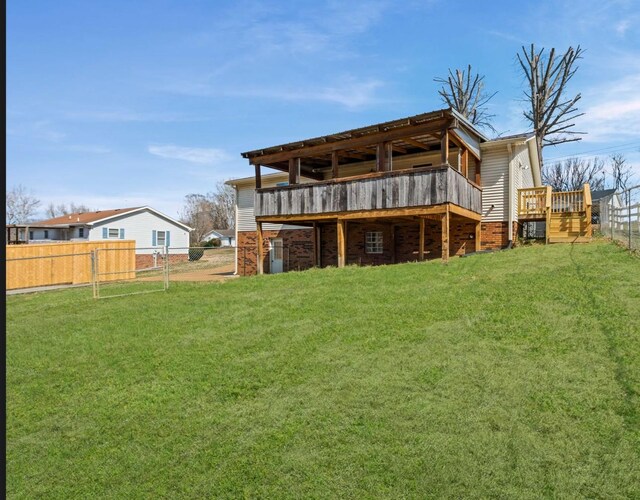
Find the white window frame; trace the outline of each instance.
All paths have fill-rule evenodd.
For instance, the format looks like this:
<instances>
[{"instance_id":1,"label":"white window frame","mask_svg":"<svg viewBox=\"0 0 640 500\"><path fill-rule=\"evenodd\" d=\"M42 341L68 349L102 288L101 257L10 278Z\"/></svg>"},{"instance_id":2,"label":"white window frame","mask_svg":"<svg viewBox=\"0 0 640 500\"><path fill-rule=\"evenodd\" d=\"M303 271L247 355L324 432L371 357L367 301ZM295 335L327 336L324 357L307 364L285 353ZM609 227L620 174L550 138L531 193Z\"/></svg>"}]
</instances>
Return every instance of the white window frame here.
<instances>
[{"instance_id":1,"label":"white window frame","mask_svg":"<svg viewBox=\"0 0 640 500\"><path fill-rule=\"evenodd\" d=\"M120 233L120 229L118 228L108 228L108 239L119 239Z\"/></svg>"},{"instance_id":2,"label":"white window frame","mask_svg":"<svg viewBox=\"0 0 640 500\"><path fill-rule=\"evenodd\" d=\"M165 247L166 245L166 231L156 231L156 246Z\"/></svg>"},{"instance_id":3,"label":"white window frame","mask_svg":"<svg viewBox=\"0 0 640 500\"><path fill-rule=\"evenodd\" d=\"M382 254L384 250L383 231L367 231L365 234L365 254Z\"/></svg>"}]
</instances>

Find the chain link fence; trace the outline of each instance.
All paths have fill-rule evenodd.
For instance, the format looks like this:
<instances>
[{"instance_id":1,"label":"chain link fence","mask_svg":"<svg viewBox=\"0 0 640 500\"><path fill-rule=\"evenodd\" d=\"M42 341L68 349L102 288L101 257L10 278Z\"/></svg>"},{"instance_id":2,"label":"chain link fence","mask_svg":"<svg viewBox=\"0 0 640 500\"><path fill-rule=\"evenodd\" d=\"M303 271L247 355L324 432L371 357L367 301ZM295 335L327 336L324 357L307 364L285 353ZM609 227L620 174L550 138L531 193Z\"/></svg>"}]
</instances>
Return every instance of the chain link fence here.
<instances>
[{"instance_id":1,"label":"chain link fence","mask_svg":"<svg viewBox=\"0 0 640 500\"><path fill-rule=\"evenodd\" d=\"M600 200L599 205L599 216L600 230L603 235L621 243L631 250L640 251L640 185L635 186L613 194Z\"/></svg>"}]
</instances>

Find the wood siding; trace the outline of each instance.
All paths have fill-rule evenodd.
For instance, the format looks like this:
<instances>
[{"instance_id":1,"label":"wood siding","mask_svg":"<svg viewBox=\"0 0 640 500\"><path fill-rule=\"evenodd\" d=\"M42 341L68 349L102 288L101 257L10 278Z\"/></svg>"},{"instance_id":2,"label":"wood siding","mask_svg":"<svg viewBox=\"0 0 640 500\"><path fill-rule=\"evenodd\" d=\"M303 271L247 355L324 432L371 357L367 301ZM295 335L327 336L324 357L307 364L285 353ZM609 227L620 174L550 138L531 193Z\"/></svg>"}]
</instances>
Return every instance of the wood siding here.
<instances>
[{"instance_id":1,"label":"wood siding","mask_svg":"<svg viewBox=\"0 0 640 500\"><path fill-rule=\"evenodd\" d=\"M481 212L481 191L460 174L451 168L446 167L391 172L376 174L371 177L351 179L341 179L313 184L256 190L255 201L255 217L333 213L356 211L417 207L452 203L477 213Z\"/></svg>"}]
</instances>

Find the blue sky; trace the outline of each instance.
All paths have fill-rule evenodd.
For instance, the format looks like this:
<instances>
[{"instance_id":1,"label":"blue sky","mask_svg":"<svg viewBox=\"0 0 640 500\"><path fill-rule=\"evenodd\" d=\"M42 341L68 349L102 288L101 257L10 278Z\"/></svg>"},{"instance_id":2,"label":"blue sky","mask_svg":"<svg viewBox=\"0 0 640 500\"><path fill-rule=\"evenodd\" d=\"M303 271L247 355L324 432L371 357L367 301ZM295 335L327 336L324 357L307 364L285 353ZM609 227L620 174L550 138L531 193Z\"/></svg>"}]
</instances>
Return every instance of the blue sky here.
<instances>
[{"instance_id":1,"label":"blue sky","mask_svg":"<svg viewBox=\"0 0 640 500\"><path fill-rule=\"evenodd\" d=\"M504 135L528 130L523 117L523 80L515 57L521 46L531 44L561 50L580 44L586 50L571 88L583 95L578 107L586 113L576 127L589 133L581 142L545 149L545 159L623 152L640 173L640 1L441 1L437 0L191 1L7 1L7 187L22 183L44 203L82 203L96 209L148 205L176 217L187 193L212 191L217 181L253 174L241 152L443 108L433 78L469 64L486 76L487 90L499 92L490 104L497 130Z\"/></svg>"}]
</instances>

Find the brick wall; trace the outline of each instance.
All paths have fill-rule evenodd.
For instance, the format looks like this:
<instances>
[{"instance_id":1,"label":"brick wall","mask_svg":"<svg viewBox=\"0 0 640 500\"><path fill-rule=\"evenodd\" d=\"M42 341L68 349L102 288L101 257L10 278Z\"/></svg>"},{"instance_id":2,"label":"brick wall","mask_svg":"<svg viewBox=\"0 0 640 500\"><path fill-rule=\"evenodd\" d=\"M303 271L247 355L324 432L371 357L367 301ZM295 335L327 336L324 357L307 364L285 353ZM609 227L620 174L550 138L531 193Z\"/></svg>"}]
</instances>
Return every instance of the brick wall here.
<instances>
[{"instance_id":1,"label":"brick wall","mask_svg":"<svg viewBox=\"0 0 640 500\"><path fill-rule=\"evenodd\" d=\"M136 269L144 269L149 268L154 266L154 259L152 254L136 254ZM188 260L188 254L169 254L169 263L172 264L173 263L184 262ZM162 266L162 257L158 255L155 265Z\"/></svg>"},{"instance_id":2,"label":"brick wall","mask_svg":"<svg viewBox=\"0 0 640 500\"><path fill-rule=\"evenodd\" d=\"M482 223L482 250L492 250L506 248L508 244L508 221L498 222ZM513 226L513 246L515 246L520 227L518 223L514 221Z\"/></svg>"},{"instance_id":3,"label":"brick wall","mask_svg":"<svg viewBox=\"0 0 640 500\"><path fill-rule=\"evenodd\" d=\"M367 222L357 222L349 221L347 225L347 264L368 265L377 265L416 261L419 255L419 225L418 221L405 223ZM284 271L313 268L313 229L299 230L263 231L264 258L263 267L265 273L269 273L269 238L282 238L285 249ZM475 252L475 222L452 215L450 221L449 256L458 256ZM238 232L238 275L253 275L257 273L257 232ZM335 222L319 225L321 246L320 251L321 267L337 266L337 230ZM508 242L508 222L482 223L482 250L506 248ZM441 258L441 222L437 220L425 220L425 259L434 259ZM384 250L382 254L367 254L365 246L366 234L370 231L382 231ZM514 239L519 226L514 222Z\"/></svg>"},{"instance_id":4,"label":"brick wall","mask_svg":"<svg viewBox=\"0 0 640 500\"><path fill-rule=\"evenodd\" d=\"M271 238L283 238L284 271L307 269L314 266L313 257L313 228L298 230L263 231L263 267L264 273L269 273L269 247ZM237 252L237 267L239 275L257 275L257 232L238 231Z\"/></svg>"}]
</instances>

